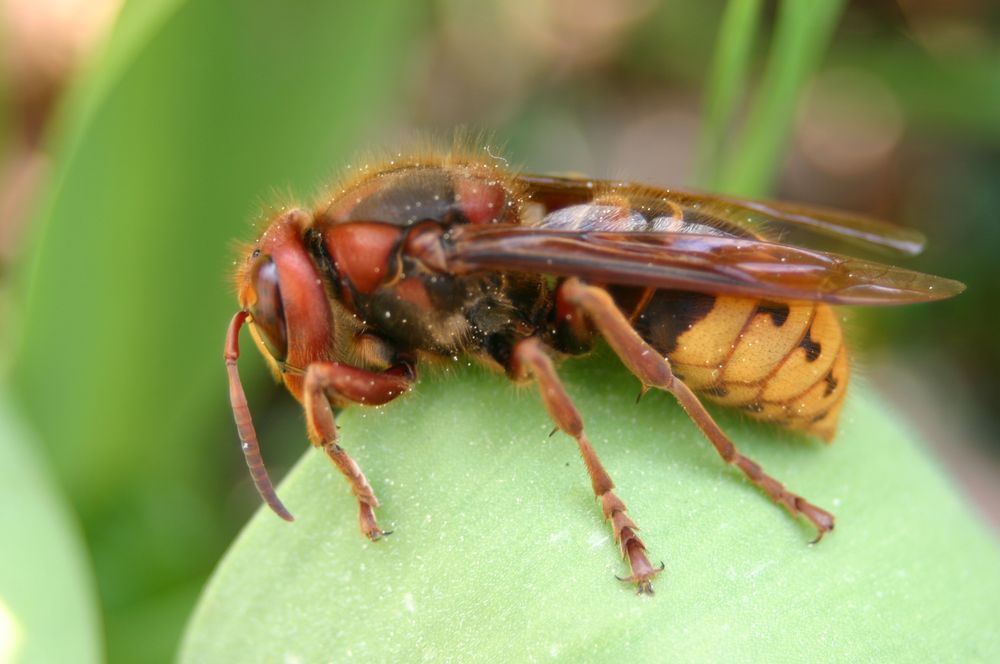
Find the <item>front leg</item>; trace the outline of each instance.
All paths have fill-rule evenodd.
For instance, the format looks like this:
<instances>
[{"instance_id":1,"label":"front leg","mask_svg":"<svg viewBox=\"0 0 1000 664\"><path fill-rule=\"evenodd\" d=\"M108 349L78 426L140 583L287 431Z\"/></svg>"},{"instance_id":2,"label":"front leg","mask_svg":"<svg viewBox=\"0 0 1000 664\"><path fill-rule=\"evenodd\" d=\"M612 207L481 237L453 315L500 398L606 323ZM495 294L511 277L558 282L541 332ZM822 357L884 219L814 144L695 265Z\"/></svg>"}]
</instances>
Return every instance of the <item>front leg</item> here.
<instances>
[{"instance_id":1,"label":"front leg","mask_svg":"<svg viewBox=\"0 0 1000 664\"><path fill-rule=\"evenodd\" d=\"M412 368L403 366L394 368L382 373L374 372L335 362L315 362L306 369L303 398L309 438L314 446L323 448L329 458L350 483L352 491L358 500L360 529L365 536L374 541L388 533L379 528L374 513L379 504L372 488L359 466L338 443L337 429L331 402L376 405L387 403L409 389L413 380Z\"/></svg>"}]
</instances>

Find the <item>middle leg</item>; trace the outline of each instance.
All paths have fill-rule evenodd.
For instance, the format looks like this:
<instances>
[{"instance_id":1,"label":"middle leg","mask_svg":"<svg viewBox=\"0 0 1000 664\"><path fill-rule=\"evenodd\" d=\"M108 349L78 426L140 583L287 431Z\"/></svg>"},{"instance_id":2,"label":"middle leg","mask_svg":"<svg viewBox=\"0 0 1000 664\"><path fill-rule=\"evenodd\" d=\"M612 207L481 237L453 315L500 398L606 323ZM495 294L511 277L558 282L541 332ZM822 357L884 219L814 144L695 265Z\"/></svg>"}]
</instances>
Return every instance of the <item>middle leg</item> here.
<instances>
[{"instance_id":1,"label":"middle leg","mask_svg":"<svg viewBox=\"0 0 1000 664\"><path fill-rule=\"evenodd\" d=\"M544 404L550 416L560 429L575 439L589 474L595 496L600 499L605 519L611 521L614 536L621 548L622 555L629 560L631 576L623 580L635 583L639 593L653 594L651 579L664 568L653 568L645 553L645 546L636 533L637 527L626 513L626 506L613 492L614 484L587 438L583 428L582 419L557 375L552 362L538 338L528 338L518 342L514 347L511 359L511 375L515 378L526 378L530 375L536 380Z\"/></svg>"}]
</instances>

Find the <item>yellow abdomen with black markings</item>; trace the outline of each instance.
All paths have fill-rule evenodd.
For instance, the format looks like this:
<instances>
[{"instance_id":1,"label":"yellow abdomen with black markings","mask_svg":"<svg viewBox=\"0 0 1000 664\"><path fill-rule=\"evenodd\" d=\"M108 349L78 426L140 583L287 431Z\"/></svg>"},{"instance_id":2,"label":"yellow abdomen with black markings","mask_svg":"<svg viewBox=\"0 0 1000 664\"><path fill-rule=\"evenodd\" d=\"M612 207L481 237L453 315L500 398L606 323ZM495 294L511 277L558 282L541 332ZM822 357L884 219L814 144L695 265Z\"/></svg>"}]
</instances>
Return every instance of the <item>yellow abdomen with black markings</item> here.
<instances>
[{"instance_id":1,"label":"yellow abdomen with black markings","mask_svg":"<svg viewBox=\"0 0 1000 664\"><path fill-rule=\"evenodd\" d=\"M670 359L675 374L691 388L716 403L741 409L755 418L816 435L828 441L833 438L849 377L848 359L840 323L830 305L812 302L792 302L664 290L655 291L617 288L614 296L643 338Z\"/></svg>"}]
</instances>

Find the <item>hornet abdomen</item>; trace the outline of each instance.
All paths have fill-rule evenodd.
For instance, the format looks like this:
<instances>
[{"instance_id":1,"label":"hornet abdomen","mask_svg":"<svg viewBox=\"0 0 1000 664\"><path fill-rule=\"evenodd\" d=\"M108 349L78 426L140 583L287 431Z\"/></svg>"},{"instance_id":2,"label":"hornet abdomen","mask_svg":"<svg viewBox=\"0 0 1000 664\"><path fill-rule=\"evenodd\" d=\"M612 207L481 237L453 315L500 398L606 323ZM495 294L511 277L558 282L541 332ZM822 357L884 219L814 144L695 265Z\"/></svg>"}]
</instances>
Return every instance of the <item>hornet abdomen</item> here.
<instances>
[{"instance_id":1,"label":"hornet abdomen","mask_svg":"<svg viewBox=\"0 0 1000 664\"><path fill-rule=\"evenodd\" d=\"M832 307L822 303L780 301L679 291L620 288L612 290L621 309L629 316L640 335L670 360L676 375L711 401L740 409L754 418L812 434L829 441L833 437L849 378L848 360L841 326Z\"/></svg>"}]
</instances>

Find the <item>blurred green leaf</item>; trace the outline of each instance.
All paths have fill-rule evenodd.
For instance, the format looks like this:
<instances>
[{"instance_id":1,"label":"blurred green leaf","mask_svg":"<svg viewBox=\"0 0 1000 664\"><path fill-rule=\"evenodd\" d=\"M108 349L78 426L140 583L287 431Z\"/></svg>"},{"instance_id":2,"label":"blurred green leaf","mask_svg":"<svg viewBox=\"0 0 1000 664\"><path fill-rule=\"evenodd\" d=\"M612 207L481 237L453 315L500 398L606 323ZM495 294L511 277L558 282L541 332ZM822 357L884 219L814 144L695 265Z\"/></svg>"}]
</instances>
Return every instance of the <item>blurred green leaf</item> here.
<instances>
[{"instance_id":1,"label":"blurred green leaf","mask_svg":"<svg viewBox=\"0 0 1000 664\"><path fill-rule=\"evenodd\" d=\"M114 28L91 61L98 64L85 75L69 80L75 87L70 93L72 101L57 108L58 117L53 123L50 142L58 146L61 154L70 154L76 149L74 142L84 139L87 124L93 121L93 114L98 112L111 88L119 83L122 76L134 60L137 54L183 4L185 0L146 0L142 2L125 3L116 19Z\"/></svg>"},{"instance_id":2,"label":"blurred green leaf","mask_svg":"<svg viewBox=\"0 0 1000 664\"><path fill-rule=\"evenodd\" d=\"M769 189L783 155L801 91L825 51L841 13L844 0L815 0L811 2L784 0L780 5L770 52L761 83L755 91L753 104L743 130L742 139L727 151L717 175L708 187L738 195L759 196ZM727 74L724 69L716 75Z\"/></svg>"},{"instance_id":3,"label":"blurred green leaf","mask_svg":"<svg viewBox=\"0 0 1000 664\"><path fill-rule=\"evenodd\" d=\"M3 544L0 548L0 662L32 663L67 662L87 663L101 661L100 622L90 569L77 528L38 453L40 444L15 415L5 392L0 389L0 528Z\"/></svg>"},{"instance_id":4,"label":"blurred green leaf","mask_svg":"<svg viewBox=\"0 0 1000 664\"><path fill-rule=\"evenodd\" d=\"M272 187L293 186L307 202L324 175L393 120L383 109L393 109L411 34L421 24L417 5L398 0L375 3L169 2L128 10L103 58L64 111L56 148L58 165L33 226L40 230L31 262L23 270L26 310L14 375L21 399L81 515L94 556L107 617L111 659L167 660L187 609L175 594L203 577L231 534L222 523L218 477L230 467L236 445L228 415L221 352L225 326L236 305L226 278L234 258L230 242L253 234L248 224L264 201L286 202L288 194L276 198ZM130 626L160 624L157 634L127 634Z\"/></svg>"},{"instance_id":5,"label":"blurred green leaf","mask_svg":"<svg viewBox=\"0 0 1000 664\"><path fill-rule=\"evenodd\" d=\"M743 450L791 487L838 514L837 531L817 546L806 545L813 533L774 506L735 471L721 463L702 436L667 395L651 394L635 406L636 383L616 362L605 359L563 365L567 386L585 417L589 434L642 532L652 559L667 563L653 598L640 597L611 575L627 573L602 519L574 444L565 435L547 436L551 424L534 394L513 390L503 378L463 368L455 378L435 375L408 397L383 409L348 409L340 419L342 440L363 467L384 504L378 515L393 536L372 545L358 534L355 505L344 481L319 452L310 451L279 491L298 520L290 524L261 509L232 547L206 590L185 637L180 661L526 661L557 658L569 661L996 661L1000 656L1000 637L994 627L1000 600L999 550L903 428L892 421L883 405L864 388L854 389L837 443L829 448L728 416L721 421Z\"/></svg>"}]
</instances>

